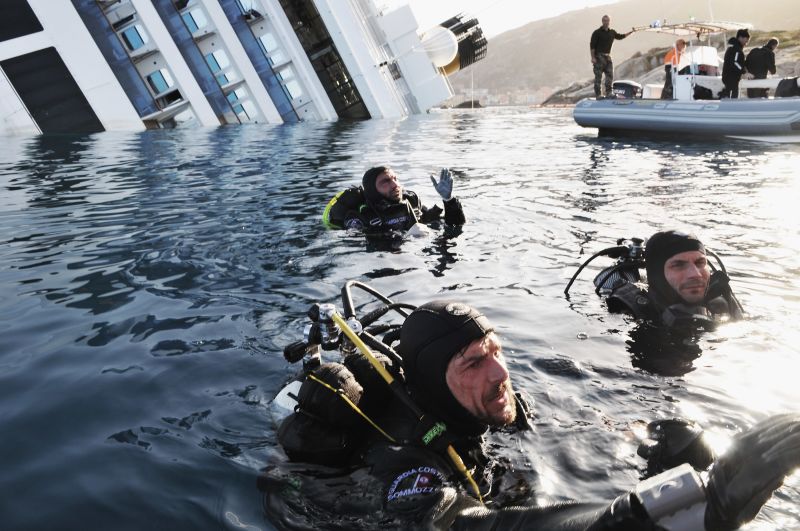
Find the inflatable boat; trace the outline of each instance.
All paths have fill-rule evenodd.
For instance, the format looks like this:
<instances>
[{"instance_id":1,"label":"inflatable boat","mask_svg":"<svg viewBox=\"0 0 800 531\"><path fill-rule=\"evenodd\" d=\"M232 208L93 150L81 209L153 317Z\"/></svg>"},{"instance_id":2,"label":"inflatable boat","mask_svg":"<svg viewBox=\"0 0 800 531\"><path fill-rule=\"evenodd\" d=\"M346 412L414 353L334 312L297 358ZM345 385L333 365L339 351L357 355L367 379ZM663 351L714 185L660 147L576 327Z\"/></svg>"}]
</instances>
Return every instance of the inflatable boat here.
<instances>
[{"instance_id":1,"label":"inflatable boat","mask_svg":"<svg viewBox=\"0 0 800 531\"><path fill-rule=\"evenodd\" d=\"M723 86L720 74L722 65L715 47L688 45L672 78L673 99L661 99L661 85L641 85L632 81L615 81L613 97L605 99L586 98L576 103L573 113L574 120L582 127L597 128L601 135L665 135L673 137L725 137L774 142L800 142L800 85L797 78L780 79L776 78L754 80L742 79L739 85L739 99L718 99ZM693 23L657 25L644 30L680 36L696 36L704 41L711 34L732 30L741 25L736 23ZM746 98L748 88L772 89L773 98Z\"/></svg>"}]
</instances>

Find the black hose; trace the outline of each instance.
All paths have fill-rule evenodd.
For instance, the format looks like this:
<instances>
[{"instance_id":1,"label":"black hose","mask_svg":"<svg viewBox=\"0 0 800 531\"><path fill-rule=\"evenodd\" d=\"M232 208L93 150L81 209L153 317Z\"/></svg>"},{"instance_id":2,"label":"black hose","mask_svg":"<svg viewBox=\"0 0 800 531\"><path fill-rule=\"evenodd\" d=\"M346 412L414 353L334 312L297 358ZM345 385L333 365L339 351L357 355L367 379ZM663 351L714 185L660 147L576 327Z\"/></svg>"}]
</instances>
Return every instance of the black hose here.
<instances>
[{"instance_id":1,"label":"black hose","mask_svg":"<svg viewBox=\"0 0 800 531\"><path fill-rule=\"evenodd\" d=\"M705 250L707 255L708 254L715 258L720 267L721 271L727 275L727 272L725 267L720 257L714 252L707 248ZM712 267L713 269L713 265L712 263Z\"/></svg>"},{"instance_id":2,"label":"black hose","mask_svg":"<svg viewBox=\"0 0 800 531\"><path fill-rule=\"evenodd\" d=\"M625 246L616 246L601 250L593 255L580 266L567 285L564 291L564 295L568 295L569 290L577 277L581 272L591 261L600 256L606 255L610 255L614 251L626 251L629 249Z\"/></svg>"},{"instance_id":3,"label":"black hose","mask_svg":"<svg viewBox=\"0 0 800 531\"><path fill-rule=\"evenodd\" d=\"M360 320L361 324L365 327L371 324L391 310L397 310L400 308L405 308L413 311L417 307L408 303L391 303L393 304L388 304L374 310L363 316Z\"/></svg>"},{"instance_id":4,"label":"black hose","mask_svg":"<svg viewBox=\"0 0 800 531\"><path fill-rule=\"evenodd\" d=\"M390 299L371 287L358 281L351 280L346 282L341 291L342 293L344 316L346 318L355 317L355 313L351 291L351 287L357 287L369 293L386 304L394 304L394 302ZM408 317L409 314L404 311L400 308L393 308L404 317Z\"/></svg>"},{"instance_id":5,"label":"black hose","mask_svg":"<svg viewBox=\"0 0 800 531\"><path fill-rule=\"evenodd\" d=\"M393 362L396 368L402 367L402 358L390 347L368 332L364 331L359 335L368 346L388 356Z\"/></svg>"}]
</instances>

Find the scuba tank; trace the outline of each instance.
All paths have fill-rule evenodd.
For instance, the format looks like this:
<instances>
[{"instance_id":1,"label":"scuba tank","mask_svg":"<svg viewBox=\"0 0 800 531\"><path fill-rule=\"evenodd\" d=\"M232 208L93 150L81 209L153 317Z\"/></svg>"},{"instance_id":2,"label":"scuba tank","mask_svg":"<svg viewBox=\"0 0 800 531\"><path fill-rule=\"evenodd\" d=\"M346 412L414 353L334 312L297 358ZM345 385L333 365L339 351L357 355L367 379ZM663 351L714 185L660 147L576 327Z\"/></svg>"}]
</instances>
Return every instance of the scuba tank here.
<instances>
[{"instance_id":1,"label":"scuba tank","mask_svg":"<svg viewBox=\"0 0 800 531\"><path fill-rule=\"evenodd\" d=\"M570 280L563 292L568 295L570 288L583 269L596 258L602 256L607 256L617 260L614 264L604 269L594 278L595 292L599 294L607 294L626 283L636 283L642 281L638 270L645 267L644 256L643 238L633 238L629 240L622 238L617 240L617 245L604 249L593 255L582 264Z\"/></svg>"}]
</instances>

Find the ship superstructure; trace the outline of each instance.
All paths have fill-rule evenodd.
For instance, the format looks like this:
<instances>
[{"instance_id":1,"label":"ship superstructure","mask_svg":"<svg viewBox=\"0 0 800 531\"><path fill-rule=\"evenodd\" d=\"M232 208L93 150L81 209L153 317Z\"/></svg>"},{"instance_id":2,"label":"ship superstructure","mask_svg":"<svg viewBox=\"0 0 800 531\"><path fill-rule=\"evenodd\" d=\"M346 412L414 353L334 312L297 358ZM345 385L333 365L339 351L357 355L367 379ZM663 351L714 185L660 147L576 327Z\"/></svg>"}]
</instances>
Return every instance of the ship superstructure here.
<instances>
[{"instance_id":1,"label":"ship superstructure","mask_svg":"<svg viewBox=\"0 0 800 531\"><path fill-rule=\"evenodd\" d=\"M408 4L390 11L380 10L371 0L2 0L0 16L0 132L15 134L136 130L192 124L208 126L254 122L271 123L400 117L425 111L453 95L446 76L486 56L486 41L476 20L460 15L422 33Z\"/></svg>"}]
</instances>

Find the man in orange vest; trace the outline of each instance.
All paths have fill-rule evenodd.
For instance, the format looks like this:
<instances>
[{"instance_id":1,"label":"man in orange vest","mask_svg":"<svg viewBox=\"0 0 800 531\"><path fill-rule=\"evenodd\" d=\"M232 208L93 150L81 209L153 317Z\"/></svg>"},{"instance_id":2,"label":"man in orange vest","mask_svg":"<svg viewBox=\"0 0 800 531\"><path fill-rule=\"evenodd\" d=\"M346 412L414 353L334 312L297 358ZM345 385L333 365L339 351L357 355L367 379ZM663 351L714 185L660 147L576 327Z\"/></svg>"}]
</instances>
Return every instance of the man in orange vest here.
<instances>
[{"instance_id":1,"label":"man in orange vest","mask_svg":"<svg viewBox=\"0 0 800 531\"><path fill-rule=\"evenodd\" d=\"M675 43L674 47L667 52L664 57L665 70L666 74L665 83L661 95L661 99L673 99L673 89L672 78L673 72L677 73L681 58L686 46L686 42L682 39L678 39Z\"/></svg>"}]
</instances>

